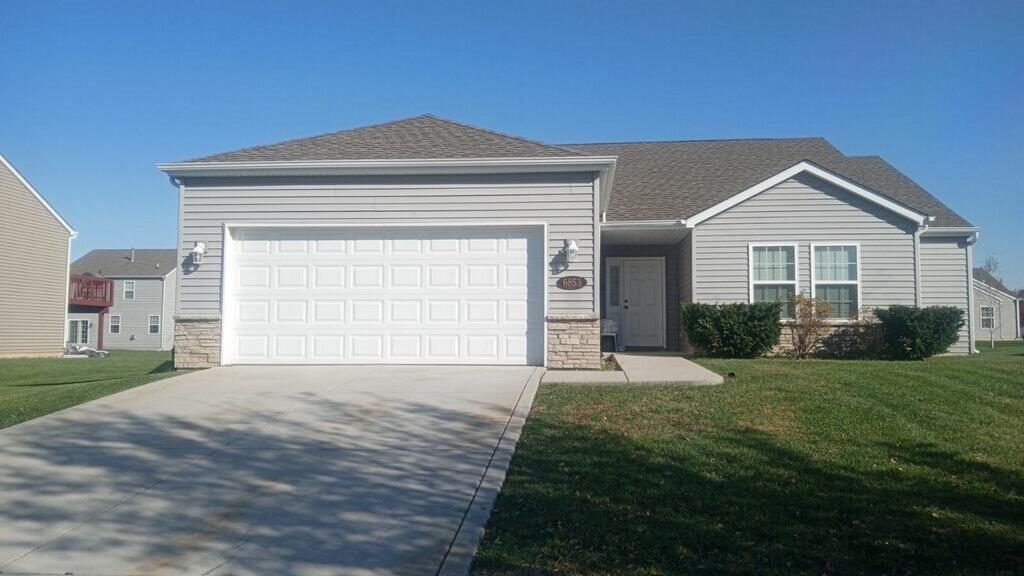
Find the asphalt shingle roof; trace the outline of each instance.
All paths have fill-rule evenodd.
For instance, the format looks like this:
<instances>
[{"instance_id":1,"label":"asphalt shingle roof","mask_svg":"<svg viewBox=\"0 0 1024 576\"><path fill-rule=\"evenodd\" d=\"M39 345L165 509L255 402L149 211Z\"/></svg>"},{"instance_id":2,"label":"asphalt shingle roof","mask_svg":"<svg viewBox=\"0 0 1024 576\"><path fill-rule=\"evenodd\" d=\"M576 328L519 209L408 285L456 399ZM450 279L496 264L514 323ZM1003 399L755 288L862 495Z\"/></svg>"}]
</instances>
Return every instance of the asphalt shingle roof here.
<instances>
[{"instance_id":1,"label":"asphalt shingle roof","mask_svg":"<svg viewBox=\"0 0 1024 576\"><path fill-rule=\"evenodd\" d=\"M935 217L934 226L971 226L966 221L879 156L850 157L843 154L824 138L787 138L781 139L720 140L578 144L562 145L589 154L618 156L615 180L607 216L609 221L666 220L690 217L804 160L808 160L871 189L919 212Z\"/></svg>"},{"instance_id":2,"label":"asphalt shingle roof","mask_svg":"<svg viewBox=\"0 0 1024 576\"><path fill-rule=\"evenodd\" d=\"M552 145L476 127L430 115L416 117L197 158L188 162L221 162L487 158L565 157L587 155L618 156L618 160L607 219L613 221L686 219L806 159L839 174L912 209L934 217L933 227L970 227L969 223L879 156L846 156L823 138L798 138L600 143Z\"/></svg>"},{"instance_id":3,"label":"asphalt shingle roof","mask_svg":"<svg viewBox=\"0 0 1024 576\"><path fill-rule=\"evenodd\" d=\"M71 266L71 273L78 274L90 274L109 277L163 277L177 267L177 251L173 249L134 249L134 261L131 260L131 249L97 249L91 251L74 261Z\"/></svg>"},{"instance_id":4,"label":"asphalt shingle roof","mask_svg":"<svg viewBox=\"0 0 1024 576\"><path fill-rule=\"evenodd\" d=\"M1010 289L1005 286L1002 281L984 269L977 267L973 269L973 278L989 286L1012 296L1017 296L1018 292Z\"/></svg>"},{"instance_id":5,"label":"asphalt shingle roof","mask_svg":"<svg viewBox=\"0 0 1024 576\"><path fill-rule=\"evenodd\" d=\"M272 144L247 148L194 159L188 162L232 162L310 160L357 160L467 158L511 158L580 156L578 152L441 118L428 114L405 119Z\"/></svg>"}]
</instances>

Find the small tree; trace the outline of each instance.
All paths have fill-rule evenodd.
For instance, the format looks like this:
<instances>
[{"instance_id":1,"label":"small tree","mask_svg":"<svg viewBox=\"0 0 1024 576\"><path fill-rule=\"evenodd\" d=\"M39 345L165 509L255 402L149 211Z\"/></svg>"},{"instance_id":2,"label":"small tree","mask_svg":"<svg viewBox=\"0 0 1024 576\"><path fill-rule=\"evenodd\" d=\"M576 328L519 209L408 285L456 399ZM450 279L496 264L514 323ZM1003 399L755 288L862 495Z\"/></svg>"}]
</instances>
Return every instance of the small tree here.
<instances>
[{"instance_id":1,"label":"small tree","mask_svg":"<svg viewBox=\"0 0 1024 576\"><path fill-rule=\"evenodd\" d=\"M824 301L799 294L792 299L794 318L790 325L793 342L793 354L798 358L806 358L818 350L823 340L828 334L830 330L829 316L832 308Z\"/></svg>"}]
</instances>

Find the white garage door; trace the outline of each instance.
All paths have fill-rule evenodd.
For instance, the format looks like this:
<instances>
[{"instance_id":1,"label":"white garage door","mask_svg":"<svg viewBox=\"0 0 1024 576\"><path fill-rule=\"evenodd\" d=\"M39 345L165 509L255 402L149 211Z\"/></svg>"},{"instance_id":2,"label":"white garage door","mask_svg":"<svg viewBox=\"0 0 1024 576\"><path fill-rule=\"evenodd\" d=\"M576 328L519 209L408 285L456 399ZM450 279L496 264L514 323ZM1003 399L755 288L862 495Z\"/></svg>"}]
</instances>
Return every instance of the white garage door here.
<instances>
[{"instance_id":1,"label":"white garage door","mask_svg":"<svg viewBox=\"0 0 1024 576\"><path fill-rule=\"evenodd\" d=\"M225 279L225 363L284 364L392 363L397 364L543 364L544 330L544 239L540 228L400 227L392 228L304 229L234 229Z\"/></svg>"}]
</instances>

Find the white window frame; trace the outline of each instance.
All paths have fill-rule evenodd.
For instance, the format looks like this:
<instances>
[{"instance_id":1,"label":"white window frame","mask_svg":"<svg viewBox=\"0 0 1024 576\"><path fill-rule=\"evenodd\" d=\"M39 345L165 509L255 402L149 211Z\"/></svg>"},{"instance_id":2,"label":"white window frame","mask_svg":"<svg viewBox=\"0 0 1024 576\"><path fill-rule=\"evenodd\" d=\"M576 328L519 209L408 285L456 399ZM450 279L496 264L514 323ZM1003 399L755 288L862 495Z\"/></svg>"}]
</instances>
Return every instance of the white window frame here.
<instances>
[{"instance_id":1,"label":"white window frame","mask_svg":"<svg viewBox=\"0 0 1024 576\"><path fill-rule=\"evenodd\" d=\"M799 295L800 267L799 242L753 242L748 244L748 303L754 304L754 293L756 285L792 285L794 289L794 296ZM754 281L754 267L753 256L755 247L792 247L794 256L794 280L790 281ZM783 313L782 318L787 320L792 319L791 316L787 316Z\"/></svg>"},{"instance_id":2,"label":"white window frame","mask_svg":"<svg viewBox=\"0 0 1024 576\"><path fill-rule=\"evenodd\" d=\"M160 334L161 328L161 319L160 315L148 315L148 326L147 333L151 335ZM154 333L152 329L155 325L157 329ZM156 320L155 324L153 321L154 317Z\"/></svg>"},{"instance_id":3,"label":"white window frame","mask_svg":"<svg viewBox=\"0 0 1024 576\"><path fill-rule=\"evenodd\" d=\"M136 292L136 282L132 280L126 280L122 282L122 300L134 300ZM128 286L129 284L131 284L131 299L126 295L129 293Z\"/></svg>"},{"instance_id":4,"label":"white window frame","mask_svg":"<svg viewBox=\"0 0 1024 576\"><path fill-rule=\"evenodd\" d=\"M993 330L995 327L995 306L991 305L982 305L980 308L979 320L980 318L980 327L983 329ZM985 312L987 308L990 312L990 316L986 317ZM986 327L985 323L986 319L990 321L990 325Z\"/></svg>"},{"instance_id":5,"label":"white window frame","mask_svg":"<svg viewBox=\"0 0 1024 576\"><path fill-rule=\"evenodd\" d=\"M836 241L810 242L810 269L811 297L816 299L817 284L828 285L855 285L857 289L857 314L863 306L863 292L861 279L862 273L861 257L862 249L859 241L838 240ZM856 259L857 277L855 281L817 281L816 274L815 252L817 247L854 247L856 251ZM854 321L856 318L829 318L829 322L841 323Z\"/></svg>"},{"instance_id":6,"label":"white window frame","mask_svg":"<svg viewBox=\"0 0 1024 576\"><path fill-rule=\"evenodd\" d=\"M121 315L119 314L117 315L110 315L109 319L108 328L108 334L115 335L119 335L121 326ZM115 325L115 317L116 319L116 325L117 331L114 331Z\"/></svg>"}]
</instances>

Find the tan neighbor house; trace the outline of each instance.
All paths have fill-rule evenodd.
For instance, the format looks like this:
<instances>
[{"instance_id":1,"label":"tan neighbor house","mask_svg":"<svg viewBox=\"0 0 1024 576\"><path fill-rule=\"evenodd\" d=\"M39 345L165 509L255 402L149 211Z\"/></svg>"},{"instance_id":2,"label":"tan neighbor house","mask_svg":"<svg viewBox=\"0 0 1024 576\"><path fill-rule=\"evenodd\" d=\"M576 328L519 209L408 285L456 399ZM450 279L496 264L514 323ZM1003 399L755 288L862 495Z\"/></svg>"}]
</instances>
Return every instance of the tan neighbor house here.
<instances>
[{"instance_id":1,"label":"tan neighbor house","mask_svg":"<svg viewBox=\"0 0 1024 576\"><path fill-rule=\"evenodd\" d=\"M70 242L77 234L10 163L0 154L0 246L4 247L0 254L0 357L19 356L56 356L61 354L65 345L66 315L68 292Z\"/></svg>"}]
</instances>

